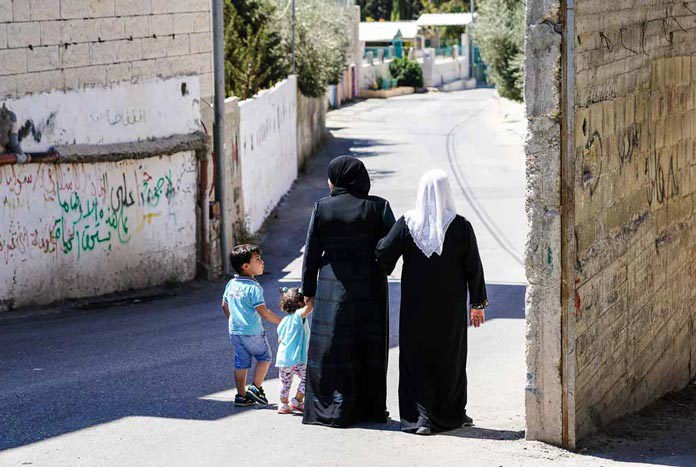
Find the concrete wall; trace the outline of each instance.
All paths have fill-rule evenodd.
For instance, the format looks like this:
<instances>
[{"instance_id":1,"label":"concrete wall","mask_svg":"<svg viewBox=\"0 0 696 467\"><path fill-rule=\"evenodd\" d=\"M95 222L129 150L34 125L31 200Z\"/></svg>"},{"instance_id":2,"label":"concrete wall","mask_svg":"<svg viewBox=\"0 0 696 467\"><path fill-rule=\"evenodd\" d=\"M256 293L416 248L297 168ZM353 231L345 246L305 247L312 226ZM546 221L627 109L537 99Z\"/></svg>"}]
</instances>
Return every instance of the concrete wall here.
<instances>
[{"instance_id":1,"label":"concrete wall","mask_svg":"<svg viewBox=\"0 0 696 467\"><path fill-rule=\"evenodd\" d=\"M684 387L696 374L696 309L696 239L694 235L696 179L696 11L689 3L667 1L607 3L588 0L576 0L575 88L574 127L569 129L575 141L574 220L577 251L575 277L577 299L573 319L575 344L575 432L579 439L617 417L639 409L668 392Z\"/></svg>"},{"instance_id":2,"label":"concrete wall","mask_svg":"<svg viewBox=\"0 0 696 467\"><path fill-rule=\"evenodd\" d=\"M219 170L223 177L225 203L227 211L227 222L225 226L220 222L216 222L215 228L219 230L223 228L227 229L226 233L227 243L227 251L231 251L238 239L243 238L246 227L242 191L240 158L239 153L239 141L240 117L239 102L236 97L230 97L225 100L225 124L226 122L223 165ZM214 263L215 272L222 272L222 259L218 251L210 257ZM218 244L218 236L220 232L216 232L213 243ZM211 176L211 184L216 183Z\"/></svg>"},{"instance_id":3,"label":"concrete wall","mask_svg":"<svg viewBox=\"0 0 696 467\"><path fill-rule=\"evenodd\" d=\"M328 107L328 101L326 97L314 98L310 98L303 96L298 90L297 97L297 149L298 167L300 170L304 167L305 163L320 147L327 137L326 122L326 115Z\"/></svg>"},{"instance_id":4,"label":"concrete wall","mask_svg":"<svg viewBox=\"0 0 696 467\"><path fill-rule=\"evenodd\" d=\"M197 221L207 205L197 209L197 164L193 152L134 160L128 158L144 154L155 155L162 137L202 130L201 101L212 102L212 52L210 1L206 0L0 0L0 101L16 112L23 131L22 146L29 151L43 151L55 144L81 146L91 163L32 164L1 167L0 197L3 201L0 228L0 309L152 285L168 280L185 280L194 276L196 260ZM104 151L108 146L116 155Z\"/></svg>"},{"instance_id":5,"label":"concrete wall","mask_svg":"<svg viewBox=\"0 0 696 467\"><path fill-rule=\"evenodd\" d=\"M379 77L387 77L391 80L391 76L389 72L389 65L390 61L384 62L379 62L376 58L373 64L363 63L360 68L360 89L370 89L376 79L379 86Z\"/></svg>"},{"instance_id":6,"label":"concrete wall","mask_svg":"<svg viewBox=\"0 0 696 467\"><path fill-rule=\"evenodd\" d=\"M695 295L696 265L696 238L693 234L696 184L696 13L687 3L666 1L613 3L594 0L578 0L564 4L550 0L530 0L527 5L527 59L526 96L529 122L528 159L528 214L531 224L527 253L528 294L527 299L528 341L527 436L572 447L588 434L620 416L639 409L668 392L682 388L696 375Z\"/></svg>"},{"instance_id":7,"label":"concrete wall","mask_svg":"<svg viewBox=\"0 0 696 467\"><path fill-rule=\"evenodd\" d=\"M455 59L451 58L435 58L433 53L430 58L425 57L419 61L423 70L424 82L425 86L430 87L434 87L460 80L469 78L468 60L465 56L459 57ZM373 82L379 77L391 77L389 70L389 65L390 61L380 62L375 58L373 64L363 63L360 69L360 89L367 89L371 87Z\"/></svg>"},{"instance_id":8,"label":"concrete wall","mask_svg":"<svg viewBox=\"0 0 696 467\"><path fill-rule=\"evenodd\" d=\"M454 58L437 58L432 55L423 57L422 64L424 79L424 83L426 87L435 87L456 81L469 78L469 69L468 62L465 56Z\"/></svg>"},{"instance_id":9,"label":"concrete wall","mask_svg":"<svg viewBox=\"0 0 696 467\"><path fill-rule=\"evenodd\" d=\"M19 116L20 126L27 129L26 137L22 140L22 148L26 151L45 151L54 145L77 144L103 144L129 142L194 132L200 129L200 82L197 75L174 78L145 80L133 83L124 81L108 87L90 87L82 90L58 91L27 95L2 102Z\"/></svg>"},{"instance_id":10,"label":"concrete wall","mask_svg":"<svg viewBox=\"0 0 696 467\"><path fill-rule=\"evenodd\" d=\"M0 310L33 304L45 304L61 299L97 295L120 290L150 286L170 280L181 281L194 278L196 263L196 224L192 221L197 187L196 162L192 151L159 158L87 164L31 164L0 167L0 190L3 200L0 213Z\"/></svg>"},{"instance_id":11,"label":"concrete wall","mask_svg":"<svg viewBox=\"0 0 696 467\"><path fill-rule=\"evenodd\" d=\"M240 120L239 157L240 157L245 216L248 230L252 233L257 232L266 218L290 187L298 174L297 159L297 85L295 76L291 76L269 90L263 91L252 98L239 102Z\"/></svg>"}]
</instances>

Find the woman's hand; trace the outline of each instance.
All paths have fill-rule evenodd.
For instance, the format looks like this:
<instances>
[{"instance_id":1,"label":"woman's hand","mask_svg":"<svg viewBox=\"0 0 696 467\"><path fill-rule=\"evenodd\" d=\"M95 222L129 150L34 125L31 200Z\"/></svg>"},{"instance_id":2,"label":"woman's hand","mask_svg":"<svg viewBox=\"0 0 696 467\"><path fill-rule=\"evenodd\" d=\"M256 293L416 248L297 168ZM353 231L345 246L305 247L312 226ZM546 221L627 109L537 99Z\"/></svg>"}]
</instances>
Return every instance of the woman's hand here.
<instances>
[{"instance_id":1,"label":"woman's hand","mask_svg":"<svg viewBox=\"0 0 696 467\"><path fill-rule=\"evenodd\" d=\"M314 307L315 301L315 297L313 296L311 297L304 297L305 304L308 308L313 309Z\"/></svg>"},{"instance_id":2,"label":"woman's hand","mask_svg":"<svg viewBox=\"0 0 696 467\"><path fill-rule=\"evenodd\" d=\"M470 308L470 324L477 328L483 324L485 320L485 313L484 309L478 309Z\"/></svg>"}]
</instances>

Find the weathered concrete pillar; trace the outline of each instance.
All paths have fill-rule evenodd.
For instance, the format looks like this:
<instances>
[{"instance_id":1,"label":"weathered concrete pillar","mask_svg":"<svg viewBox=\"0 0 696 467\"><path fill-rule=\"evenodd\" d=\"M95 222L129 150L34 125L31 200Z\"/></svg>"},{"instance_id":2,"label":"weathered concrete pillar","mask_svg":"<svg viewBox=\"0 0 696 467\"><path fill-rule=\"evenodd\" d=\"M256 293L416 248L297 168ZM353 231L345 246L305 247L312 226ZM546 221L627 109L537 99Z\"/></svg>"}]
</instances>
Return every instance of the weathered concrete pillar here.
<instances>
[{"instance_id":1,"label":"weathered concrete pillar","mask_svg":"<svg viewBox=\"0 0 696 467\"><path fill-rule=\"evenodd\" d=\"M424 49L422 67L423 71L424 85L426 87L430 87L434 86L438 84L435 80L435 69L434 65L435 59L435 49L431 48Z\"/></svg>"},{"instance_id":2,"label":"weathered concrete pillar","mask_svg":"<svg viewBox=\"0 0 696 467\"><path fill-rule=\"evenodd\" d=\"M465 33L461 35L461 47L462 51L461 55L463 59L464 72L463 79L470 79L471 55L471 51L469 35Z\"/></svg>"},{"instance_id":3,"label":"weathered concrete pillar","mask_svg":"<svg viewBox=\"0 0 696 467\"><path fill-rule=\"evenodd\" d=\"M561 37L554 29L554 24L560 22L560 0L529 0L527 4L526 65L525 98L528 123L528 135L525 148L527 156L527 190L526 211L530 228L526 246L526 271L528 282L526 298L528 380L526 390L526 402L527 438L563 445L562 335L561 328L562 305L561 300L561 84Z\"/></svg>"}]
</instances>

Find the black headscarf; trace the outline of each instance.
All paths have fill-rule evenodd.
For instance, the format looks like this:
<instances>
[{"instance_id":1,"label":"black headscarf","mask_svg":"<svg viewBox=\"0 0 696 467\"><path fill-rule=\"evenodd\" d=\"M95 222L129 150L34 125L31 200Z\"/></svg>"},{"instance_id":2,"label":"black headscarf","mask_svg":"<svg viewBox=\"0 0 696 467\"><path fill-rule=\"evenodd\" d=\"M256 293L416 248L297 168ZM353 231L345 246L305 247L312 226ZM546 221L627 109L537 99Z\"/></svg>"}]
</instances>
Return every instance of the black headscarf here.
<instances>
[{"instance_id":1,"label":"black headscarf","mask_svg":"<svg viewBox=\"0 0 696 467\"><path fill-rule=\"evenodd\" d=\"M329 175L329 179L335 187L332 191L332 194L338 194L347 192L357 196L366 196L371 188L369 175L363 163L358 159L351 156L339 156L331 161L328 168Z\"/></svg>"}]
</instances>

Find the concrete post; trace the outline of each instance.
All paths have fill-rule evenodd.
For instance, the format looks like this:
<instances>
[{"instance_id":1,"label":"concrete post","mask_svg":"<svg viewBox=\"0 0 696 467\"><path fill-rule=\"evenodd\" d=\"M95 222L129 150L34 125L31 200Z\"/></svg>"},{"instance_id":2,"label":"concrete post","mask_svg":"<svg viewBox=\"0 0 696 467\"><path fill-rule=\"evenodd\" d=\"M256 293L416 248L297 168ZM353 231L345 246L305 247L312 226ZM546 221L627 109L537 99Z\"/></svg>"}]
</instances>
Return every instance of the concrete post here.
<instances>
[{"instance_id":1,"label":"concrete post","mask_svg":"<svg viewBox=\"0 0 696 467\"><path fill-rule=\"evenodd\" d=\"M462 56L464 59L464 65L463 63L465 69L463 78L468 80L471 76L471 50L469 36L466 32L461 35L461 48Z\"/></svg>"},{"instance_id":2,"label":"concrete post","mask_svg":"<svg viewBox=\"0 0 696 467\"><path fill-rule=\"evenodd\" d=\"M437 85L435 78L435 69L434 65L435 59L435 49L431 48L425 48L423 56L423 63L422 67L423 69L424 87L432 87Z\"/></svg>"}]
</instances>

